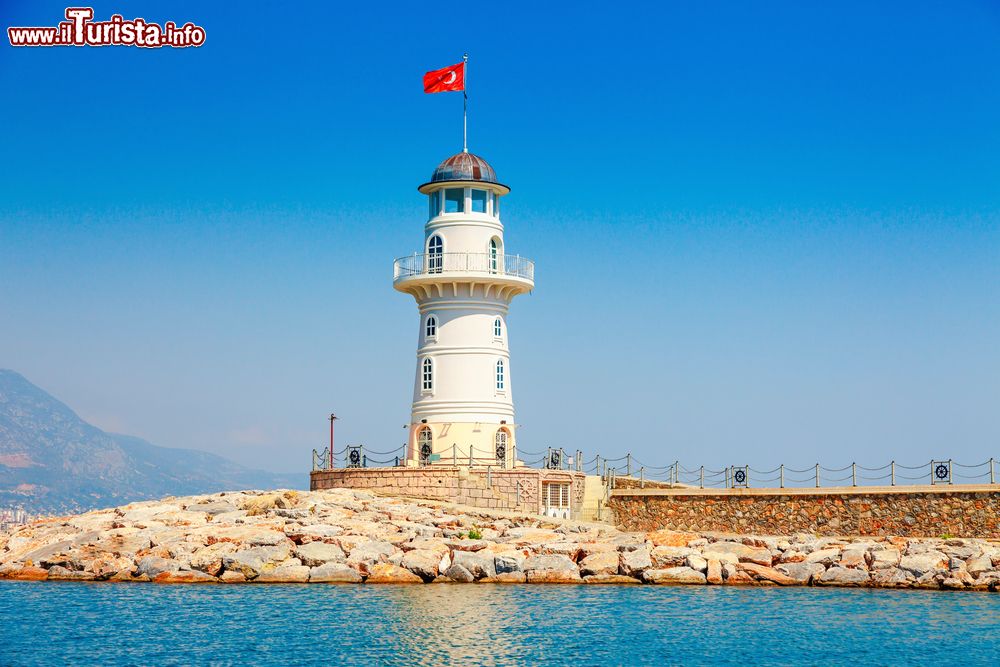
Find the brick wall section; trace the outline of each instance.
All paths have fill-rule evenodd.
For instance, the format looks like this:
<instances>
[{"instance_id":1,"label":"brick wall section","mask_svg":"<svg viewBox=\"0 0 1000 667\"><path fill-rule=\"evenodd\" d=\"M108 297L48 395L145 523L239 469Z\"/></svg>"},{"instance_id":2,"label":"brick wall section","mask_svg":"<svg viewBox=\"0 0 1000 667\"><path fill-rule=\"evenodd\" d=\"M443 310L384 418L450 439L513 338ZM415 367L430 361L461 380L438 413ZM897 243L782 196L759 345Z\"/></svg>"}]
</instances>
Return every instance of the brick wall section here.
<instances>
[{"instance_id":1,"label":"brick wall section","mask_svg":"<svg viewBox=\"0 0 1000 667\"><path fill-rule=\"evenodd\" d=\"M567 471L554 471L525 468L491 470L489 474L483 469L434 465L416 468L376 468L324 470L310 472L310 489L350 488L363 489L400 496L453 502L476 507L517 511L538 512L542 510L541 486L544 481L571 482L571 506L572 518L578 518L583 504L585 474Z\"/></svg>"},{"instance_id":2,"label":"brick wall section","mask_svg":"<svg viewBox=\"0 0 1000 667\"><path fill-rule=\"evenodd\" d=\"M748 534L790 535L799 532L821 535L843 535L929 537L951 536L962 537L1000 538L1000 486L970 485L947 487L895 487L823 489L813 491L768 489L710 490L614 489L608 506L618 526L625 530L647 531L665 528L689 531L712 531Z\"/></svg>"}]
</instances>

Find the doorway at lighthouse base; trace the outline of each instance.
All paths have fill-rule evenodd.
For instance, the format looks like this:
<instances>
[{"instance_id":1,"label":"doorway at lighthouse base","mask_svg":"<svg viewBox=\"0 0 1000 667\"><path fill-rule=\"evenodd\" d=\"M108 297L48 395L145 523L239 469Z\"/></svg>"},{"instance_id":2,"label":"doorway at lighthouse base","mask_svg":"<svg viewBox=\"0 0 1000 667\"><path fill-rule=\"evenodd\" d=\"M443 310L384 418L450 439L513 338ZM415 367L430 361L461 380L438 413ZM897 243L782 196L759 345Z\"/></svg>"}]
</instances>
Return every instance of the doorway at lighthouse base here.
<instances>
[{"instance_id":1,"label":"doorway at lighthouse base","mask_svg":"<svg viewBox=\"0 0 1000 667\"><path fill-rule=\"evenodd\" d=\"M586 475L582 472L519 467L511 469L475 468L460 466L435 465L422 467L354 468L315 470L310 473L310 490L321 490L339 488L363 489L387 495L436 500L483 508L527 512L553 517L579 520L591 518L584 515Z\"/></svg>"}]
</instances>

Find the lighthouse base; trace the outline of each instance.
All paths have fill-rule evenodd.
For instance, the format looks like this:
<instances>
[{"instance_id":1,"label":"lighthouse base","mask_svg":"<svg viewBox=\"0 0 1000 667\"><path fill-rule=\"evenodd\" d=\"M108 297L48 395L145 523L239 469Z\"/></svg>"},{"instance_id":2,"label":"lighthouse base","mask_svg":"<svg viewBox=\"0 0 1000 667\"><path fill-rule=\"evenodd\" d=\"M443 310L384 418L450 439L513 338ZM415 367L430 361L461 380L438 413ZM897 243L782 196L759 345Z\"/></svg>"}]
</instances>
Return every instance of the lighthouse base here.
<instances>
[{"instance_id":1,"label":"lighthouse base","mask_svg":"<svg viewBox=\"0 0 1000 667\"><path fill-rule=\"evenodd\" d=\"M419 467L333 469L312 471L310 475L310 490L342 488L362 489L381 494L442 501L483 508L528 512L554 517L579 520L583 509L585 478L584 472L539 469L522 467L511 469L481 469L458 466L435 465Z\"/></svg>"}]
</instances>

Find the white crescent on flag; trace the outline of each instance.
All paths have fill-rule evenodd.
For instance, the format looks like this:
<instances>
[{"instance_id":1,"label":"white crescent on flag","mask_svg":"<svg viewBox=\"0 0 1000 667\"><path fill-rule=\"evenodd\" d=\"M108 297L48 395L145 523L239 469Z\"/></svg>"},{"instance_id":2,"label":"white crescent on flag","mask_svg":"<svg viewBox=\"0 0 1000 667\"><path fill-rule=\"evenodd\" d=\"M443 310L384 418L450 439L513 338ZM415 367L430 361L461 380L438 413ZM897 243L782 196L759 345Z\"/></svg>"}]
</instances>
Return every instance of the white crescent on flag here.
<instances>
[{"instance_id":1,"label":"white crescent on flag","mask_svg":"<svg viewBox=\"0 0 1000 667\"><path fill-rule=\"evenodd\" d=\"M443 84L450 84L454 83L457 78L457 73L452 69L446 76L443 80Z\"/></svg>"}]
</instances>

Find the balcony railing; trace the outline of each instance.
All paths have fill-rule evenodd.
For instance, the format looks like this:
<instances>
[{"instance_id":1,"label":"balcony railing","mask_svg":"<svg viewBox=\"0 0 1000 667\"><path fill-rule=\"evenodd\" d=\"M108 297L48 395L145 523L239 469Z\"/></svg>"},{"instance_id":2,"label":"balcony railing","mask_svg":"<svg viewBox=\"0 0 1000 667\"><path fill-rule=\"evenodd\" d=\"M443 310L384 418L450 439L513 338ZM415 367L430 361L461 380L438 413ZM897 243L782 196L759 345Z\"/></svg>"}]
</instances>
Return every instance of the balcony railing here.
<instances>
[{"instance_id":1,"label":"balcony railing","mask_svg":"<svg viewBox=\"0 0 1000 667\"><path fill-rule=\"evenodd\" d=\"M396 259L394 263L394 280L402 278L442 273L477 273L516 277L533 281L534 267L533 261L516 255L481 253L417 253Z\"/></svg>"}]
</instances>

